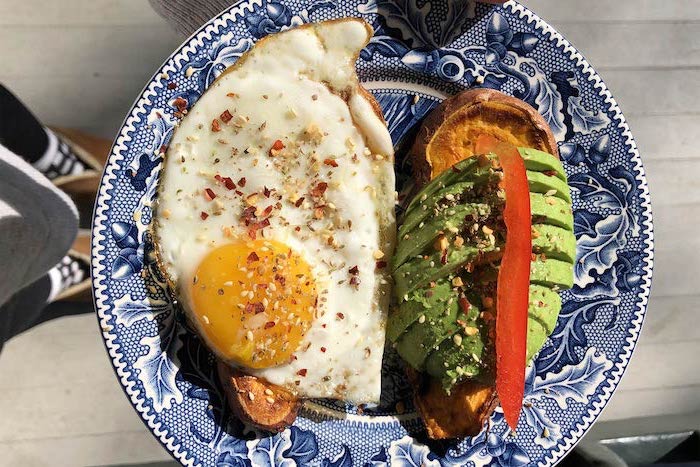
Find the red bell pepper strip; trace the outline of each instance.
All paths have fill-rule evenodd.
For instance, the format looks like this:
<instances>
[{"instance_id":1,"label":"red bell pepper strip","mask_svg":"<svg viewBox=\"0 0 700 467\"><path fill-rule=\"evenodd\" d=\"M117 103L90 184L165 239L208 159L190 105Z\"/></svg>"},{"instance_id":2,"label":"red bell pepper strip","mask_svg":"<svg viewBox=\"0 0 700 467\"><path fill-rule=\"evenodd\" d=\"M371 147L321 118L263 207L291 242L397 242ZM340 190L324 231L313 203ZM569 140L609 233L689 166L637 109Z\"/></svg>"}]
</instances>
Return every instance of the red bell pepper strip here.
<instances>
[{"instance_id":1,"label":"red bell pepper strip","mask_svg":"<svg viewBox=\"0 0 700 467\"><path fill-rule=\"evenodd\" d=\"M488 135L483 135L477 140L476 149L477 154L494 152L497 156L504 175L502 185L505 191L505 206L503 214L507 233L504 251L498 275L497 290L496 347L496 388L507 423L514 430L516 430L522 405L525 378L530 267L532 246L531 231L531 214L529 189L524 162L516 147L506 143L502 143Z\"/></svg>"},{"instance_id":2,"label":"red bell pepper strip","mask_svg":"<svg viewBox=\"0 0 700 467\"><path fill-rule=\"evenodd\" d=\"M494 152L499 144L501 142L491 135L481 134L477 139L474 150L474 155L482 155Z\"/></svg>"}]
</instances>

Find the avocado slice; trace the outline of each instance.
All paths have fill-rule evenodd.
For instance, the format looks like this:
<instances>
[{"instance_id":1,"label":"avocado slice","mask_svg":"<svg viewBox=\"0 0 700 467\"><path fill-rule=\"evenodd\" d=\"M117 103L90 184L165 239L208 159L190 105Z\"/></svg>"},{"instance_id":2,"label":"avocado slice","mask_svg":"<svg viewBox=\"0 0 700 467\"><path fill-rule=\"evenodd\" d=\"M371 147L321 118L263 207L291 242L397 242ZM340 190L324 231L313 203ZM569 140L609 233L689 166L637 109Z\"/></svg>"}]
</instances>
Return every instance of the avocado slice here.
<instances>
[{"instance_id":1,"label":"avocado slice","mask_svg":"<svg viewBox=\"0 0 700 467\"><path fill-rule=\"evenodd\" d=\"M465 191L471 190L474 186L474 182L469 181L465 182L459 182L441 189L423 202L417 204L405 212L402 222L398 230L398 238L403 239L405 235L418 226L427 218L447 208L447 206L442 206L446 196L460 198Z\"/></svg>"},{"instance_id":2,"label":"avocado slice","mask_svg":"<svg viewBox=\"0 0 700 467\"><path fill-rule=\"evenodd\" d=\"M548 258L556 259L572 263L573 264L575 260L576 250L576 239L574 233L561 227L544 224L532 224L532 251L536 254L543 254Z\"/></svg>"},{"instance_id":3,"label":"avocado slice","mask_svg":"<svg viewBox=\"0 0 700 467\"><path fill-rule=\"evenodd\" d=\"M402 224L399 228L398 234L400 238L420 224L422 221L432 213L442 210L444 204L458 204L468 202L475 198L480 188L490 183L500 180L500 172L495 171L489 166L485 167L477 167L473 173L462 173L463 180L457 182L451 185L448 185L436 191L422 201L415 201L419 198L415 198L404 213ZM485 195L479 198L489 198L493 196ZM454 198L454 201L449 201L450 196ZM481 202L483 199L479 199L475 202Z\"/></svg>"},{"instance_id":4,"label":"avocado slice","mask_svg":"<svg viewBox=\"0 0 700 467\"><path fill-rule=\"evenodd\" d=\"M414 197L407 207L407 211L411 210L413 207L421 201L424 201L443 188L452 185L457 182L463 180L464 174L471 171L478 166L478 158L467 158L455 164L453 169L444 171L423 187Z\"/></svg>"},{"instance_id":5,"label":"avocado slice","mask_svg":"<svg viewBox=\"0 0 700 467\"><path fill-rule=\"evenodd\" d=\"M546 332L547 336L552 333L555 327L561 307L561 297L557 292L548 287L535 284L531 284L529 288L529 304L528 313L529 319L538 321L543 327ZM538 348L544 343L541 341ZM531 340L528 337L528 342Z\"/></svg>"},{"instance_id":6,"label":"avocado slice","mask_svg":"<svg viewBox=\"0 0 700 467\"><path fill-rule=\"evenodd\" d=\"M419 319L409 326L397 341L396 346L397 351L407 363L416 369L422 372L425 358L433 350L444 340L450 337L460 328L456 321L460 309L456 299L446 303L446 307L435 307L424 310Z\"/></svg>"},{"instance_id":7,"label":"avocado slice","mask_svg":"<svg viewBox=\"0 0 700 467\"><path fill-rule=\"evenodd\" d=\"M552 192L554 196L559 198L569 203L571 203L570 191L567 182L563 181L555 176L550 176L543 173L527 170L526 170L529 187L529 191L532 193L545 193Z\"/></svg>"},{"instance_id":8,"label":"avocado slice","mask_svg":"<svg viewBox=\"0 0 700 467\"><path fill-rule=\"evenodd\" d=\"M573 264L568 262L562 261L555 259L548 259L542 260L538 255L535 260L531 262L530 278L530 282L536 284L559 289L570 289L573 285Z\"/></svg>"},{"instance_id":9,"label":"avocado slice","mask_svg":"<svg viewBox=\"0 0 700 467\"><path fill-rule=\"evenodd\" d=\"M401 302L407 294L424 285L439 278L444 277L453 272L465 264L475 259L482 252L494 251L494 245L481 250L473 246L464 245L461 249L454 248L449 251L447 255L445 264L441 264L441 251L436 251L419 258L415 257L408 260L395 271L393 275L395 283L394 288L395 294Z\"/></svg>"},{"instance_id":10,"label":"avocado slice","mask_svg":"<svg viewBox=\"0 0 700 467\"><path fill-rule=\"evenodd\" d=\"M553 196L548 196L538 193L530 193L530 205L532 213L532 224L548 224L560 227L573 232L573 220L571 204L564 200Z\"/></svg>"},{"instance_id":11,"label":"avocado slice","mask_svg":"<svg viewBox=\"0 0 700 467\"><path fill-rule=\"evenodd\" d=\"M426 250L442 232L449 238L453 238L456 234L451 232L450 228L461 230L468 216L472 219L482 219L488 216L491 210L488 204L478 203L480 204L466 204L458 205L446 208L439 213L428 219L419 227L403 235L395 250L392 267L395 269L401 266L408 259Z\"/></svg>"},{"instance_id":12,"label":"avocado slice","mask_svg":"<svg viewBox=\"0 0 700 467\"><path fill-rule=\"evenodd\" d=\"M530 148L517 148L524 161L526 169L528 170L540 172L554 172L557 177L566 182L567 180L563 165L558 158L545 152Z\"/></svg>"},{"instance_id":13,"label":"avocado slice","mask_svg":"<svg viewBox=\"0 0 700 467\"><path fill-rule=\"evenodd\" d=\"M494 346L489 338L489 334L496 321L487 321L480 316L482 308L478 294L473 292L468 294L468 300L470 304L469 311L466 315L461 316L464 326L460 326L459 331L443 341L438 348L431 352L425 360L425 371L431 376L440 380L444 388L449 391L452 386L466 377L482 381L489 378L490 373L486 371L488 366L484 359L491 353L487 348ZM460 337L455 339L456 334Z\"/></svg>"},{"instance_id":14,"label":"avocado slice","mask_svg":"<svg viewBox=\"0 0 700 467\"><path fill-rule=\"evenodd\" d=\"M479 333L470 337L462 333L461 345L457 346L453 339L447 339L425 359L425 371L442 382L444 388L449 391L451 387L465 377L482 381L493 379L493 375L489 370L483 359L492 351L485 348L490 329L495 325L495 321L488 322L476 317L479 313L477 308L472 303L472 308L476 310L476 315L468 321L468 325L479 328ZM549 288L534 284L530 284L529 291L528 324L527 343L527 363L539 351L549 335L554 330L561 306L561 300L558 294Z\"/></svg>"},{"instance_id":15,"label":"avocado slice","mask_svg":"<svg viewBox=\"0 0 700 467\"><path fill-rule=\"evenodd\" d=\"M431 288L421 288L414 291L409 294L409 299L401 303L401 305L391 312L387 321L386 335L390 342L395 342L408 327L418 319L427 310L434 308L445 309L448 300L452 295L452 286L450 282L447 278L442 278L436 281L435 287Z\"/></svg>"}]
</instances>

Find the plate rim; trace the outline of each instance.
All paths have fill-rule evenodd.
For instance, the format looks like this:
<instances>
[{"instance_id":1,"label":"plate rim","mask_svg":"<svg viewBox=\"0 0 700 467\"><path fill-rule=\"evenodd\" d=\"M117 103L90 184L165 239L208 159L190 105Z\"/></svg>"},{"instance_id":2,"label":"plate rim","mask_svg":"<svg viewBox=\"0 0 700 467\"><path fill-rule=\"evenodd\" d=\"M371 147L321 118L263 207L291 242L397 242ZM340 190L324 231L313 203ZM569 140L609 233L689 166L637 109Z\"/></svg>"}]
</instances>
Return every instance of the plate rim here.
<instances>
[{"instance_id":1,"label":"plate rim","mask_svg":"<svg viewBox=\"0 0 700 467\"><path fill-rule=\"evenodd\" d=\"M91 275L93 303L103 343L122 390L143 423L171 456L186 466L194 467L195 457L175 441L177 437L167 428L162 428L163 422L155 422L156 415L144 404L146 397L134 389L135 383L128 378L134 373L125 371L124 355L114 341L117 337L110 332L108 311L106 278L102 275L106 267L100 264L100 253L104 248L99 242L106 239L104 232L108 218L106 201L112 199L113 181L117 179L116 163L125 159L123 153L135 126L146 117L144 107L155 94L156 90L164 87L159 77L175 72L186 56L196 52L206 38L210 40L229 22L241 20L257 6L263 6L264 0L238 0L205 23L182 42L159 66L137 96L122 122L102 173L93 211L91 231ZM652 282L654 258L654 235L652 205L646 174L639 151L626 119L608 87L583 55L557 30L529 9L513 0L508 0L502 7L536 29L571 61L609 106L609 111L621 135L632 165L640 201L640 223L642 233L646 235L642 243L642 281L625 342L603 385L597 389L590 408L563 439L538 462L539 466L554 465L579 442L605 409L626 371L638 343L647 310ZM375 83L381 81L369 79L365 83Z\"/></svg>"}]
</instances>

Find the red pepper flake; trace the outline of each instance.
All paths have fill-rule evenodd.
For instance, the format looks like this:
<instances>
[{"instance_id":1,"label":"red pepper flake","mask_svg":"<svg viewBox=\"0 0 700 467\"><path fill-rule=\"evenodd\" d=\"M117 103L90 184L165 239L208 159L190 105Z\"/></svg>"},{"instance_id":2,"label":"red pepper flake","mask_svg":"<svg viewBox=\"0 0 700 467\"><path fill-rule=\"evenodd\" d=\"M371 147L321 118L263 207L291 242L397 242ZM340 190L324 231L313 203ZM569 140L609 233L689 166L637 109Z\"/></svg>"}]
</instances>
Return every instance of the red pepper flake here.
<instances>
[{"instance_id":1,"label":"red pepper flake","mask_svg":"<svg viewBox=\"0 0 700 467\"><path fill-rule=\"evenodd\" d=\"M458 299L458 303L460 308L464 314L468 314L469 311L471 307L471 305L467 299L466 297L461 297Z\"/></svg>"},{"instance_id":2,"label":"red pepper flake","mask_svg":"<svg viewBox=\"0 0 700 467\"><path fill-rule=\"evenodd\" d=\"M259 261L259 257L256 252L253 251L248 255L247 260L248 263Z\"/></svg>"},{"instance_id":3,"label":"red pepper flake","mask_svg":"<svg viewBox=\"0 0 700 467\"><path fill-rule=\"evenodd\" d=\"M265 323L264 328L265 329L269 329L275 326L275 322L273 321L269 321Z\"/></svg>"},{"instance_id":4,"label":"red pepper flake","mask_svg":"<svg viewBox=\"0 0 700 467\"><path fill-rule=\"evenodd\" d=\"M216 198L216 194L209 188L206 188L204 192L204 194L205 198L209 201L211 201Z\"/></svg>"},{"instance_id":5,"label":"red pepper flake","mask_svg":"<svg viewBox=\"0 0 700 467\"><path fill-rule=\"evenodd\" d=\"M255 206L251 206L244 209L241 217L247 227L249 225L257 218L255 213L256 209Z\"/></svg>"},{"instance_id":6,"label":"red pepper flake","mask_svg":"<svg viewBox=\"0 0 700 467\"><path fill-rule=\"evenodd\" d=\"M167 89L172 90L176 89L177 88L177 84L176 83L171 81L167 85Z\"/></svg>"},{"instance_id":7,"label":"red pepper flake","mask_svg":"<svg viewBox=\"0 0 700 467\"><path fill-rule=\"evenodd\" d=\"M184 112L187 108L188 101L185 99L181 97L177 97L173 102L174 107L180 112Z\"/></svg>"},{"instance_id":8,"label":"red pepper flake","mask_svg":"<svg viewBox=\"0 0 700 467\"><path fill-rule=\"evenodd\" d=\"M297 199L295 203L294 202L295 207L300 207L302 204L305 198L303 197L299 197L301 198Z\"/></svg>"},{"instance_id":9,"label":"red pepper flake","mask_svg":"<svg viewBox=\"0 0 700 467\"><path fill-rule=\"evenodd\" d=\"M297 371L297 375L304 377L307 375L307 369L304 368Z\"/></svg>"},{"instance_id":10,"label":"red pepper flake","mask_svg":"<svg viewBox=\"0 0 700 467\"><path fill-rule=\"evenodd\" d=\"M359 269L357 265L355 265L349 269L349 273L352 275L357 275L359 273Z\"/></svg>"},{"instance_id":11,"label":"red pepper flake","mask_svg":"<svg viewBox=\"0 0 700 467\"><path fill-rule=\"evenodd\" d=\"M233 117L231 113L230 113L228 109L225 110L225 111L220 114L220 118L224 123L228 123Z\"/></svg>"},{"instance_id":12,"label":"red pepper flake","mask_svg":"<svg viewBox=\"0 0 700 467\"><path fill-rule=\"evenodd\" d=\"M256 302L252 303L247 303L244 310L245 313L251 313L258 314L264 312L265 307L264 306L261 302Z\"/></svg>"},{"instance_id":13,"label":"red pepper flake","mask_svg":"<svg viewBox=\"0 0 700 467\"><path fill-rule=\"evenodd\" d=\"M273 207L271 204L270 206L266 207L263 212L263 216L267 217L268 216L272 213Z\"/></svg>"},{"instance_id":14,"label":"red pepper flake","mask_svg":"<svg viewBox=\"0 0 700 467\"><path fill-rule=\"evenodd\" d=\"M327 347L322 347L324 346L320 347L321 352L325 353L327 349L325 348Z\"/></svg>"},{"instance_id":15,"label":"red pepper flake","mask_svg":"<svg viewBox=\"0 0 700 467\"><path fill-rule=\"evenodd\" d=\"M319 182L311 191L311 195L315 197L322 197L325 192L328 186L329 185L325 182Z\"/></svg>"},{"instance_id":16,"label":"red pepper flake","mask_svg":"<svg viewBox=\"0 0 700 467\"><path fill-rule=\"evenodd\" d=\"M257 234L255 229L252 228L248 230L248 235L251 240L255 240L257 238Z\"/></svg>"},{"instance_id":17,"label":"red pepper flake","mask_svg":"<svg viewBox=\"0 0 700 467\"><path fill-rule=\"evenodd\" d=\"M297 232L298 232L302 229L301 228L300 226L296 226L294 230Z\"/></svg>"},{"instance_id":18,"label":"red pepper flake","mask_svg":"<svg viewBox=\"0 0 700 467\"><path fill-rule=\"evenodd\" d=\"M226 94L227 97L234 98L238 97L238 95L236 93L230 92Z\"/></svg>"},{"instance_id":19,"label":"red pepper flake","mask_svg":"<svg viewBox=\"0 0 700 467\"><path fill-rule=\"evenodd\" d=\"M441 254L440 262L444 265L447 264L447 250L443 250Z\"/></svg>"},{"instance_id":20,"label":"red pepper flake","mask_svg":"<svg viewBox=\"0 0 700 467\"><path fill-rule=\"evenodd\" d=\"M264 198L269 198L272 191L265 186L264 185L263 194L266 197Z\"/></svg>"},{"instance_id":21,"label":"red pepper flake","mask_svg":"<svg viewBox=\"0 0 700 467\"><path fill-rule=\"evenodd\" d=\"M243 177L238 181L238 185L241 187L245 187L246 183L246 179L247 178Z\"/></svg>"},{"instance_id":22,"label":"red pepper flake","mask_svg":"<svg viewBox=\"0 0 700 467\"><path fill-rule=\"evenodd\" d=\"M325 166L326 165L333 167L338 167L338 163L333 159L327 158L326 160L325 158L323 162Z\"/></svg>"},{"instance_id":23,"label":"red pepper flake","mask_svg":"<svg viewBox=\"0 0 700 467\"><path fill-rule=\"evenodd\" d=\"M322 323L322 327L325 328L327 327L327 324L324 323L323 325Z\"/></svg>"},{"instance_id":24,"label":"red pepper flake","mask_svg":"<svg viewBox=\"0 0 700 467\"><path fill-rule=\"evenodd\" d=\"M286 283L286 278L283 276L279 274L275 274L275 278L274 276L275 281L279 282L281 286L283 286L284 287Z\"/></svg>"},{"instance_id":25,"label":"red pepper flake","mask_svg":"<svg viewBox=\"0 0 700 467\"><path fill-rule=\"evenodd\" d=\"M236 186L232 179L229 177L225 177L221 180L223 180L224 185L228 190L232 190L236 188Z\"/></svg>"},{"instance_id":26,"label":"red pepper flake","mask_svg":"<svg viewBox=\"0 0 700 467\"><path fill-rule=\"evenodd\" d=\"M344 314L341 312L337 312L339 313L336 313L337 318L342 320L343 319L345 318Z\"/></svg>"},{"instance_id":27,"label":"red pepper flake","mask_svg":"<svg viewBox=\"0 0 700 467\"><path fill-rule=\"evenodd\" d=\"M360 280L358 276L352 276L350 279L349 284L356 287L359 286L360 282Z\"/></svg>"},{"instance_id":28,"label":"red pepper flake","mask_svg":"<svg viewBox=\"0 0 700 467\"><path fill-rule=\"evenodd\" d=\"M202 220L206 220L209 216L209 214L203 211L200 213L200 217Z\"/></svg>"},{"instance_id":29,"label":"red pepper flake","mask_svg":"<svg viewBox=\"0 0 700 467\"><path fill-rule=\"evenodd\" d=\"M211 131L215 132L219 132L220 130L220 124L218 119L214 119L213 121L212 119L211 130Z\"/></svg>"},{"instance_id":30,"label":"red pepper flake","mask_svg":"<svg viewBox=\"0 0 700 467\"><path fill-rule=\"evenodd\" d=\"M258 283L260 284L256 284L256 287L260 289L267 289L268 285L269 284L262 283Z\"/></svg>"},{"instance_id":31,"label":"red pepper flake","mask_svg":"<svg viewBox=\"0 0 700 467\"><path fill-rule=\"evenodd\" d=\"M269 151L269 155L272 157L276 156L281 150L285 148L285 146L282 142L282 141L278 139L273 144Z\"/></svg>"},{"instance_id":32,"label":"red pepper flake","mask_svg":"<svg viewBox=\"0 0 700 467\"><path fill-rule=\"evenodd\" d=\"M387 261L381 260L376 262L376 268L378 269L382 269L386 267L387 265Z\"/></svg>"},{"instance_id":33,"label":"red pepper flake","mask_svg":"<svg viewBox=\"0 0 700 467\"><path fill-rule=\"evenodd\" d=\"M557 175L557 172L554 170L548 170L543 172L544 174L551 177Z\"/></svg>"}]
</instances>

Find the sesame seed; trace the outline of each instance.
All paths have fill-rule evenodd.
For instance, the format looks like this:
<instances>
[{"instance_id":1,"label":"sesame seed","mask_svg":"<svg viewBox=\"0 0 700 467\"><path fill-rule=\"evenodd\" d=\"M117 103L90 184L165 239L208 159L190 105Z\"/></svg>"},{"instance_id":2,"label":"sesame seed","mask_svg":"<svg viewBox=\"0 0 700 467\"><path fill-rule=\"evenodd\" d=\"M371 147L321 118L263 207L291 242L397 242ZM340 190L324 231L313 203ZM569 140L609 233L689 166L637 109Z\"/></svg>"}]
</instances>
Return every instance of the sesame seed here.
<instances>
[{"instance_id":1,"label":"sesame seed","mask_svg":"<svg viewBox=\"0 0 700 467\"><path fill-rule=\"evenodd\" d=\"M453 337L453 341L458 347L462 345L462 336L459 334L455 334Z\"/></svg>"},{"instance_id":2,"label":"sesame seed","mask_svg":"<svg viewBox=\"0 0 700 467\"><path fill-rule=\"evenodd\" d=\"M248 397L250 401L254 401L255 397L254 393L250 391L248 393Z\"/></svg>"}]
</instances>

